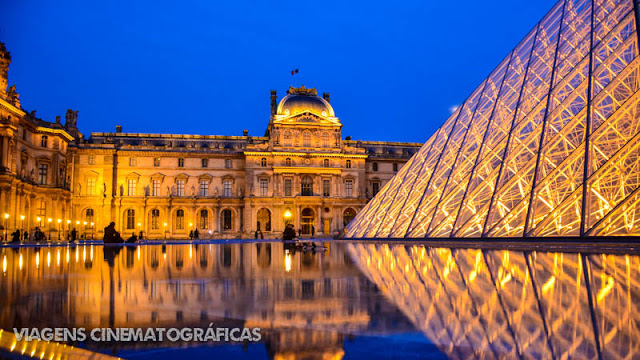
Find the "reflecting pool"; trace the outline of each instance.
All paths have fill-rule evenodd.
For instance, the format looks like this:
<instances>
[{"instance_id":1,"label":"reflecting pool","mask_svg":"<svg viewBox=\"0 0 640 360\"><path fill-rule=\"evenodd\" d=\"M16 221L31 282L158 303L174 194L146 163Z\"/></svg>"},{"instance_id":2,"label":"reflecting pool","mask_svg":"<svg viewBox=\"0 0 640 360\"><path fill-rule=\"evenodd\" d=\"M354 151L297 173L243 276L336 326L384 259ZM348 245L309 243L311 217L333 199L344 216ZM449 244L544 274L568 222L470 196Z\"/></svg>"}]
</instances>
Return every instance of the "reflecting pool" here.
<instances>
[{"instance_id":1,"label":"reflecting pool","mask_svg":"<svg viewBox=\"0 0 640 360\"><path fill-rule=\"evenodd\" d=\"M638 357L640 352L640 257L636 254L609 254L507 250L435 248L414 244L353 243L339 242L325 243L326 247L303 250L288 247L280 242L256 242L104 247L100 245L0 248L2 267L0 282L0 357L32 356L43 359L119 357L133 359L190 357L304 359L432 358L436 359L501 358L591 358L610 359ZM88 330L102 328L211 328L260 328L261 338L258 342L246 341L107 341L29 342L15 339L13 328L84 328Z\"/></svg>"}]
</instances>

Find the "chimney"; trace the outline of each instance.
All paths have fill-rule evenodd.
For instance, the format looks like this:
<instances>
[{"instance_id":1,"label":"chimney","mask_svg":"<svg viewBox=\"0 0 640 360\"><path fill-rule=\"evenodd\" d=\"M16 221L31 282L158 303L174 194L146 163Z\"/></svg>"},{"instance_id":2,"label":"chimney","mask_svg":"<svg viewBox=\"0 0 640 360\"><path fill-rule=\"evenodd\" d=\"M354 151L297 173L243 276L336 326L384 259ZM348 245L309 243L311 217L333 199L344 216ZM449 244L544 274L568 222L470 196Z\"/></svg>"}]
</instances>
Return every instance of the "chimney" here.
<instances>
[{"instance_id":1,"label":"chimney","mask_svg":"<svg viewBox=\"0 0 640 360\"><path fill-rule=\"evenodd\" d=\"M249 131L245 129L243 131L243 136L247 137L249 133Z\"/></svg>"},{"instance_id":2,"label":"chimney","mask_svg":"<svg viewBox=\"0 0 640 360\"><path fill-rule=\"evenodd\" d=\"M120 125L116 125L116 133L122 133L122 126Z\"/></svg>"},{"instance_id":3,"label":"chimney","mask_svg":"<svg viewBox=\"0 0 640 360\"><path fill-rule=\"evenodd\" d=\"M327 100L325 101L330 102L330 93L326 92L322 94L324 95L323 96L324 100Z\"/></svg>"},{"instance_id":4,"label":"chimney","mask_svg":"<svg viewBox=\"0 0 640 360\"><path fill-rule=\"evenodd\" d=\"M271 114L272 116L276 114L277 110L277 94L276 90L271 90Z\"/></svg>"}]
</instances>

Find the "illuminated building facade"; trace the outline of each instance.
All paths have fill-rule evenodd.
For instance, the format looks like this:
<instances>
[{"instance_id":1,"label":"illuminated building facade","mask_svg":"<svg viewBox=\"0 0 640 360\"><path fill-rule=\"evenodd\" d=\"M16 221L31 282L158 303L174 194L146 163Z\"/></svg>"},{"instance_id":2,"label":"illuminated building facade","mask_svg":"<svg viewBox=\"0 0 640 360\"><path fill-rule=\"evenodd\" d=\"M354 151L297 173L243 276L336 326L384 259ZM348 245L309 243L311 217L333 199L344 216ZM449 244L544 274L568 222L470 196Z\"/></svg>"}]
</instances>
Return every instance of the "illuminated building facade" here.
<instances>
[{"instance_id":1,"label":"illuminated building facade","mask_svg":"<svg viewBox=\"0 0 640 360\"><path fill-rule=\"evenodd\" d=\"M580 237L640 235L640 123L638 119L640 106L640 64L636 26L640 23L638 5L635 1L561 0L551 10L463 103L400 172L367 206L350 225L347 234L348 238L461 238Z\"/></svg>"},{"instance_id":2,"label":"illuminated building facade","mask_svg":"<svg viewBox=\"0 0 640 360\"><path fill-rule=\"evenodd\" d=\"M192 230L198 229L201 238L224 238L253 237L257 229L266 237L280 237L286 223L291 223L305 236L327 236L339 232L420 147L417 143L358 141L342 138L342 125L329 102L329 94L318 97L315 89L291 87L279 102L275 91L271 91L271 116L265 136L250 136L246 130L242 136L221 136L123 133L121 125L112 133L93 133L86 139L77 129L77 111L68 110L64 127L58 117L55 123L49 123L22 109L14 86L8 87L7 76L11 56L2 43L0 50L0 136L0 216L9 215L1 224L11 229L30 229L39 225L52 240L65 239L71 228L77 228L80 237L101 238L103 229L113 220L124 238L142 231L147 238L187 238Z\"/></svg>"}]
</instances>

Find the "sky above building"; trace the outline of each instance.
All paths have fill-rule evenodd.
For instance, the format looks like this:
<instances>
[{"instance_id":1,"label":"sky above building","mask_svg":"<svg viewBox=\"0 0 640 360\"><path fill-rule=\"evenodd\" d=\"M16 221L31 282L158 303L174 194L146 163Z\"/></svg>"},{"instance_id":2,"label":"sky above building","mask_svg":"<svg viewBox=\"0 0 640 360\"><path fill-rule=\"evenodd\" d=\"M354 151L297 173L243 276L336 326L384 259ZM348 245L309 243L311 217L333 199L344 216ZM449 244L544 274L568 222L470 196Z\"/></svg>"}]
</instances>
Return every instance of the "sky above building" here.
<instances>
[{"instance_id":1,"label":"sky above building","mask_svg":"<svg viewBox=\"0 0 640 360\"><path fill-rule=\"evenodd\" d=\"M556 1L501 0L489 2L467 1L257 1L110 1L4 1L0 15L0 38L12 54L9 83L16 84L23 108L37 111L37 116L52 122L68 108L79 110L78 125L82 133L114 131L117 124L122 125L125 132L219 135L241 135L244 128L254 135L263 135L269 120L269 89L276 89L280 100L290 85L316 87L319 93L329 92L336 114L344 125L342 135L364 140L425 142L449 116L452 108L460 104L536 24Z\"/></svg>"}]
</instances>

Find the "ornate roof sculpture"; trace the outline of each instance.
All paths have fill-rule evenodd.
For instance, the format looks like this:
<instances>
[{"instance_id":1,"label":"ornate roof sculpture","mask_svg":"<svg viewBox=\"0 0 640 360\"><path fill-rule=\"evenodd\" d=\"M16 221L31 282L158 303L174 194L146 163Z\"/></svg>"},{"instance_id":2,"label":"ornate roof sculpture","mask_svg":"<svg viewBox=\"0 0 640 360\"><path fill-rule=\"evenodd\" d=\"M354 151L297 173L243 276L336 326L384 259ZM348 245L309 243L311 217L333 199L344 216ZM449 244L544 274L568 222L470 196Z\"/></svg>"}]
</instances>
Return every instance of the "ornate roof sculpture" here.
<instances>
[{"instance_id":1,"label":"ornate roof sculpture","mask_svg":"<svg viewBox=\"0 0 640 360\"><path fill-rule=\"evenodd\" d=\"M629 359L640 352L640 281L640 258L636 255L577 254L470 249L430 248L416 245L350 244L348 249L355 263L412 322L430 340L451 359L501 359L505 358L536 359Z\"/></svg>"},{"instance_id":2,"label":"ornate roof sculpture","mask_svg":"<svg viewBox=\"0 0 640 360\"><path fill-rule=\"evenodd\" d=\"M350 224L346 236L350 238L414 238L547 237L551 236L578 237L621 235L640 235L640 80L636 24L640 21L632 0L561 0L551 10L448 119L415 155Z\"/></svg>"},{"instance_id":3,"label":"ornate roof sculpture","mask_svg":"<svg viewBox=\"0 0 640 360\"><path fill-rule=\"evenodd\" d=\"M333 119L334 117L337 122L333 108L327 100L318 96L316 88L306 88L303 84L300 88L290 87L285 97L283 97L279 104L275 115L277 119L284 118L293 117L300 114L311 113L319 117Z\"/></svg>"}]
</instances>

